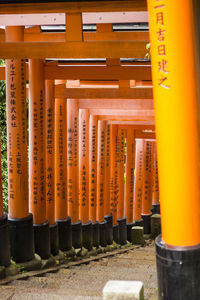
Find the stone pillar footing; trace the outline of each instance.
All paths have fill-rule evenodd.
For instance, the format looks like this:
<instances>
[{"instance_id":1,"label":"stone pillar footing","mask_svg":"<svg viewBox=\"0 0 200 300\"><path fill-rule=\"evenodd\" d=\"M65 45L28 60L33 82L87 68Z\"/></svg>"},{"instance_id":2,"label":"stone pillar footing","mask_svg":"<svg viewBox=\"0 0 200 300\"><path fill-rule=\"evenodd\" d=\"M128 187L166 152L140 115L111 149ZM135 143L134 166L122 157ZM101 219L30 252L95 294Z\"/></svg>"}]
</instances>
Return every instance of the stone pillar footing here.
<instances>
[{"instance_id":1,"label":"stone pillar footing","mask_svg":"<svg viewBox=\"0 0 200 300\"><path fill-rule=\"evenodd\" d=\"M111 280L106 283L106 284L103 289L103 300L144 300L144 290L143 283L140 281L123 281L115 280Z\"/></svg>"},{"instance_id":2,"label":"stone pillar footing","mask_svg":"<svg viewBox=\"0 0 200 300\"><path fill-rule=\"evenodd\" d=\"M143 227L135 226L133 226L131 230L131 240L132 244L137 245L144 245L145 243L144 238L144 234Z\"/></svg>"},{"instance_id":3,"label":"stone pillar footing","mask_svg":"<svg viewBox=\"0 0 200 300\"><path fill-rule=\"evenodd\" d=\"M151 217L151 238L154 239L159 235L161 234L161 219L160 214L153 214Z\"/></svg>"}]
</instances>

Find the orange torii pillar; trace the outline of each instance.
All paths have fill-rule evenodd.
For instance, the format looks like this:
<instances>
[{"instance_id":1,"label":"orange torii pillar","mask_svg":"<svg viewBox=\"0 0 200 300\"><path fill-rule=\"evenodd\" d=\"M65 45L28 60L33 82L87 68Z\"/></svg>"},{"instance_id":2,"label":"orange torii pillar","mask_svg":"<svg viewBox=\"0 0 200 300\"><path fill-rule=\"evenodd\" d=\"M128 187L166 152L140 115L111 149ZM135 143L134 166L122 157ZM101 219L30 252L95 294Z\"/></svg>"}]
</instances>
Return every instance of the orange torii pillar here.
<instances>
[{"instance_id":1,"label":"orange torii pillar","mask_svg":"<svg viewBox=\"0 0 200 300\"><path fill-rule=\"evenodd\" d=\"M199 165L198 109L197 88L197 79L195 55L194 21L192 4L191 0L180 1L166 0L148 0L148 7L150 19L150 30L152 71L155 113L160 194L162 239L160 235L156 240L157 265L158 277L158 289L159 299L166 300L173 300L200 299L200 267L199 263L200 249L200 219L199 214L200 210Z\"/></svg>"},{"instance_id":2,"label":"orange torii pillar","mask_svg":"<svg viewBox=\"0 0 200 300\"><path fill-rule=\"evenodd\" d=\"M9 234L8 227L7 214L4 214L3 206L3 202L2 183L2 178L1 159L1 143L0 145L0 241L1 245L0 250L0 266L9 266L10 264L10 253Z\"/></svg>"},{"instance_id":3,"label":"orange torii pillar","mask_svg":"<svg viewBox=\"0 0 200 300\"><path fill-rule=\"evenodd\" d=\"M106 126L105 145L105 163L104 182L104 218L106 221L107 222L106 237L107 244L110 245L113 243L113 220L110 208L110 162L111 140L111 125L106 122Z\"/></svg>"},{"instance_id":4,"label":"orange torii pillar","mask_svg":"<svg viewBox=\"0 0 200 300\"><path fill-rule=\"evenodd\" d=\"M41 256L41 258L46 259L50 257L50 237L49 222L46 217L46 202L45 157L45 137L46 139L45 130L45 91L44 68L44 61L39 59L30 59L29 64L29 200L30 210L33 215L34 227L35 252Z\"/></svg>"},{"instance_id":5,"label":"orange torii pillar","mask_svg":"<svg viewBox=\"0 0 200 300\"><path fill-rule=\"evenodd\" d=\"M68 214L67 197L67 100L63 98L56 98L55 101L55 219L58 226L59 244L59 248L64 251L71 249L72 245L71 219ZM54 84L65 84L66 80L56 80Z\"/></svg>"},{"instance_id":6,"label":"orange torii pillar","mask_svg":"<svg viewBox=\"0 0 200 300\"><path fill-rule=\"evenodd\" d=\"M126 244L127 240L127 234L126 217L124 214L124 200L125 202L124 195L124 168L125 148L125 129L121 128L121 126L118 126L117 146L118 170L118 186L119 190L118 194L117 215L117 219L119 227L119 244L123 245Z\"/></svg>"},{"instance_id":7,"label":"orange torii pillar","mask_svg":"<svg viewBox=\"0 0 200 300\"><path fill-rule=\"evenodd\" d=\"M142 217L144 224L144 234L150 234L151 230L150 226L151 222L151 218L152 212L151 213L152 201L152 173L151 169L152 165L151 163L152 155L152 142L150 141L144 140L144 145L143 143L144 151L144 159L143 176L143 180L142 199Z\"/></svg>"},{"instance_id":8,"label":"orange torii pillar","mask_svg":"<svg viewBox=\"0 0 200 300\"><path fill-rule=\"evenodd\" d=\"M143 226L143 220L141 216L142 210L142 201L143 181L143 176L144 160L145 156L144 155L144 140L142 139L136 139L136 149L135 168L135 175L134 186L133 215L134 226Z\"/></svg>"},{"instance_id":9,"label":"orange torii pillar","mask_svg":"<svg viewBox=\"0 0 200 300\"><path fill-rule=\"evenodd\" d=\"M79 221L79 153L79 118L79 99L67 99L67 196L68 210L68 214L71 218L72 238L72 246L75 248L82 248L82 224L80 219ZM66 85L67 88L74 88L80 86L80 80L67 80ZM70 20L69 15L67 17L68 22ZM74 32L72 33L73 37L74 37ZM79 14L78 18L81 16Z\"/></svg>"},{"instance_id":10,"label":"orange torii pillar","mask_svg":"<svg viewBox=\"0 0 200 300\"><path fill-rule=\"evenodd\" d=\"M90 115L89 126L89 218L92 222L93 245L93 246L98 247L99 245L99 222L98 222L96 217L97 205L97 146L98 124L98 117L94 115Z\"/></svg>"},{"instance_id":11,"label":"orange torii pillar","mask_svg":"<svg viewBox=\"0 0 200 300\"><path fill-rule=\"evenodd\" d=\"M119 226L117 222L117 212L118 192L118 188L119 190L118 183L118 171L117 144L117 139L118 141L117 132L117 125L111 125L111 141L110 170L110 210L112 214L113 220L113 239L117 244L119 241Z\"/></svg>"},{"instance_id":12,"label":"orange torii pillar","mask_svg":"<svg viewBox=\"0 0 200 300\"><path fill-rule=\"evenodd\" d=\"M107 245L106 238L106 227L107 223L104 219L104 184L105 164L105 121L99 120L98 123L98 131L97 152L97 220L99 223L99 236L100 244L103 248Z\"/></svg>"},{"instance_id":13,"label":"orange torii pillar","mask_svg":"<svg viewBox=\"0 0 200 300\"><path fill-rule=\"evenodd\" d=\"M127 219L127 240L131 242L131 229L134 225L133 218L133 201L134 183L134 179L135 159L135 137L134 130L133 128L129 128L127 129L126 150L126 171L125 192L125 215Z\"/></svg>"},{"instance_id":14,"label":"orange torii pillar","mask_svg":"<svg viewBox=\"0 0 200 300\"><path fill-rule=\"evenodd\" d=\"M157 155L157 151L156 142L151 142L153 143L152 154L152 177L153 175L152 184L152 214L160 214L160 208L159 191L158 173L158 166Z\"/></svg>"},{"instance_id":15,"label":"orange torii pillar","mask_svg":"<svg viewBox=\"0 0 200 300\"><path fill-rule=\"evenodd\" d=\"M51 252L53 255L57 255L59 250L58 230L58 226L55 222L55 203L54 180L54 176L55 170L54 168L55 142L54 136L55 132L54 127L55 129L55 109L54 84L54 80L45 80L45 97L46 101L45 110L46 117L45 115L46 123L45 129L46 131L46 143L45 147L46 157L45 175L46 181L46 217L49 221L50 227L50 242Z\"/></svg>"},{"instance_id":16,"label":"orange torii pillar","mask_svg":"<svg viewBox=\"0 0 200 300\"><path fill-rule=\"evenodd\" d=\"M83 246L88 249L92 249L92 223L89 219L89 113L88 109L80 109L79 112L79 192L80 190L79 196L80 206L79 215L82 222L82 232Z\"/></svg>"},{"instance_id":17,"label":"orange torii pillar","mask_svg":"<svg viewBox=\"0 0 200 300\"><path fill-rule=\"evenodd\" d=\"M11 249L11 255L14 261L19 262L25 262L31 260L34 256L33 220L33 216L29 213L28 204L28 166L27 143L27 119L26 96L26 71L25 60L21 59L11 59L6 61L6 98L7 120L7 147L8 169L8 194L9 216L10 245ZM19 26L15 27L10 26L6 28L6 42L19 42L24 40L24 27Z\"/></svg>"},{"instance_id":18,"label":"orange torii pillar","mask_svg":"<svg viewBox=\"0 0 200 300\"><path fill-rule=\"evenodd\" d=\"M79 127L79 118L78 99L67 99L67 183L68 211L71 218L72 234L72 246L75 248L80 248L82 245L82 227L81 220L79 220L79 174L78 176L79 170L79 164L78 153L79 149L78 145Z\"/></svg>"}]
</instances>

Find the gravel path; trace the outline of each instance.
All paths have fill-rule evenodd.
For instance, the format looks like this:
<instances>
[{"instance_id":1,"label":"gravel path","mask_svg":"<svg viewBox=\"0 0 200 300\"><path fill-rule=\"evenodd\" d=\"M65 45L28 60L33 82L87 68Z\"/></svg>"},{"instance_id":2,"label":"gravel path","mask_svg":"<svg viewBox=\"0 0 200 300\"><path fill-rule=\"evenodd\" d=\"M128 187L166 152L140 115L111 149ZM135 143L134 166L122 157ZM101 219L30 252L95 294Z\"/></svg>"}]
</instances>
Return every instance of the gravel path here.
<instances>
[{"instance_id":1,"label":"gravel path","mask_svg":"<svg viewBox=\"0 0 200 300\"><path fill-rule=\"evenodd\" d=\"M48 273L41 277L34 277L24 280L16 280L4 286L0 286L0 299L7 300L59 300L63 299L70 300L102 300L102 289L108 280L140 280L144 282L145 294L145 299L156 299L157 280L156 275L155 250L153 241L150 245L132 250L126 253L118 255L114 257L104 258L100 260L86 264L65 269L61 269L56 273Z\"/></svg>"}]
</instances>

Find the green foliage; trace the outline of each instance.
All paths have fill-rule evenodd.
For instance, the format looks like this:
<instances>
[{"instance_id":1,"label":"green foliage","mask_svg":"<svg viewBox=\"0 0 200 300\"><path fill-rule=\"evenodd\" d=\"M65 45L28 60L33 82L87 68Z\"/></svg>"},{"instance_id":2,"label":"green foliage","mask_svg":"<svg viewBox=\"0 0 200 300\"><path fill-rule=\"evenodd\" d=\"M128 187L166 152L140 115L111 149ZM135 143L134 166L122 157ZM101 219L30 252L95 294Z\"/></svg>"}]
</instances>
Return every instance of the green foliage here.
<instances>
[{"instance_id":1,"label":"green foliage","mask_svg":"<svg viewBox=\"0 0 200 300\"><path fill-rule=\"evenodd\" d=\"M146 46L147 54L146 52L145 58L150 59L151 59L151 50L150 43L147 43Z\"/></svg>"},{"instance_id":2,"label":"green foliage","mask_svg":"<svg viewBox=\"0 0 200 300\"><path fill-rule=\"evenodd\" d=\"M6 124L6 88L5 81L1 80L0 81L0 121L1 141L1 149L2 177L3 194L4 204L4 209L7 213L8 209L8 192L7 173L7 143ZM5 62L2 60L0 60L0 65L4 65Z\"/></svg>"}]
</instances>

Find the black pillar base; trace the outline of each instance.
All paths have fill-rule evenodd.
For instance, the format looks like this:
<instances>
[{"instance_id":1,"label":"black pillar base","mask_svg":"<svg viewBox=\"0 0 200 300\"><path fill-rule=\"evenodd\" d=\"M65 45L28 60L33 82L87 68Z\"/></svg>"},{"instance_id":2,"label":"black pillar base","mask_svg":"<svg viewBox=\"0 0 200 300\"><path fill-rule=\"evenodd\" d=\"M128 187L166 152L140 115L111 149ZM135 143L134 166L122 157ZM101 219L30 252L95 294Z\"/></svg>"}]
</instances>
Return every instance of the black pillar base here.
<instances>
[{"instance_id":1,"label":"black pillar base","mask_svg":"<svg viewBox=\"0 0 200 300\"><path fill-rule=\"evenodd\" d=\"M185 249L177 250L169 248L162 240L160 235L156 239L156 254L157 266L158 288L159 300L186 300L191 299L196 300L200 299L200 245L193 247L188 247Z\"/></svg>"},{"instance_id":2,"label":"black pillar base","mask_svg":"<svg viewBox=\"0 0 200 300\"><path fill-rule=\"evenodd\" d=\"M139 220L135 220L134 222L134 226L143 227L144 227L144 223L143 219Z\"/></svg>"},{"instance_id":3,"label":"black pillar base","mask_svg":"<svg viewBox=\"0 0 200 300\"><path fill-rule=\"evenodd\" d=\"M127 242L127 230L126 221L126 217L122 218L117 220L119 227L119 244L122 245L126 244Z\"/></svg>"},{"instance_id":4,"label":"black pillar base","mask_svg":"<svg viewBox=\"0 0 200 300\"><path fill-rule=\"evenodd\" d=\"M71 249L72 247L72 232L71 223L71 219L69 216L68 218L63 220L58 220L57 218L56 222L58 225L58 229L59 245L59 249L63 251L67 251Z\"/></svg>"},{"instance_id":5,"label":"black pillar base","mask_svg":"<svg viewBox=\"0 0 200 300\"><path fill-rule=\"evenodd\" d=\"M28 217L20 219L8 218L9 233L10 241L10 250L12 259L16 262L26 262L32 260L34 257L34 239L33 222L33 218L32 214L29 214Z\"/></svg>"},{"instance_id":6,"label":"black pillar base","mask_svg":"<svg viewBox=\"0 0 200 300\"><path fill-rule=\"evenodd\" d=\"M72 232L72 246L75 248L81 248L82 246L82 224L80 220L78 222L74 223L71 224Z\"/></svg>"},{"instance_id":7,"label":"black pillar base","mask_svg":"<svg viewBox=\"0 0 200 300\"><path fill-rule=\"evenodd\" d=\"M33 225L34 231L35 250L36 253L43 259L47 259L49 258L51 253L50 246L50 235L49 222L48 219L45 223L41 224L35 224Z\"/></svg>"},{"instance_id":8,"label":"black pillar base","mask_svg":"<svg viewBox=\"0 0 200 300\"><path fill-rule=\"evenodd\" d=\"M143 223L144 230L144 234L150 234L151 232L151 215L153 214L148 214L150 215L142 215Z\"/></svg>"},{"instance_id":9,"label":"black pillar base","mask_svg":"<svg viewBox=\"0 0 200 300\"><path fill-rule=\"evenodd\" d=\"M92 248L92 223L93 222L89 221L86 223L82 224L82 246L89 250L93 249Z\"/></svg>"},{"instance_id":10,"label":"black pillar base","mask_svg":"<svg viewBox=\"0 0 200 300\"><path fill-rule=\"evenodd\" d=\"M119 243L119 226L120 225L116 224L114 225L113 226L113 240L117 243Z\"/></svg>"},{"instance_id":11,"label":"black pillar base","mask_svg":"<svg viewBox=\"0 0 200 300\"><path fill-rule=\"evenodd\" d=\"M100 246L105 247L107 246L106 235L106 227L107 223L105 220L104 222L100 222L99 224L100 242Z\"/></svg>"},{"instance_id":12,"label":"black pillar base","mask_svg":"<svg viewBox=\"0 0 200 300\"><path fill-rule=\"evenodd\" d=\"M131 230L134 225L135 227L135 222L131 223L127 223L127 239L130 243L131 241Z\"/></svg>"},{"instance_id":13,"label":"black pillar base","mask_svg":"<svg viewBox=\"0 0 200 300\"><path fill-rule=\"evenodd\" d=\"M59 251L59 243L58 230L58 226L56 223L52 225L50 225L50 244L51 254L53 255L57 255Z\"/></svg>"},{"instance_id":14,"label":"black pillar base","mask_svg":"<svg viewBox=\"0 0 200 300\"><path fill-rule=\"evenodd\" d=\"M0 250L0 266L9 266L10 264L10 243L9 238L8 223L7 214L5 214L1 217L0 218L0 245L1 243Z\"/></svg>"},{"instance_id":15,"label":"black pillar base","mask_svg":"<svg viewBox=\"0 0 200 300\"><path fill-rule=\"evenodd\" d=\"M92 243L94 247L98 247L100 242L99 223L97 220L95 223L92 223Z\"/></svg>"},{"instance_id":16,"label":"black pillar base","mask_svg":"<svg viewBox=\"0 0 200 300\"><path fill-rule=\"evenodd\" d=\"M153 204L152 207L151 212L152 210L152 214L160 214L160 203L156 204Z\"/></svg>"},{"instance_id":17,"label":"black pillar base","mask_svg":"<svg viewBox=\"0 0 200 300\"><path fill-rule=\"evenodd\" d=\"M106 240L108 245L111 245L113 242L113 219L112 214L105 216L104 218L107 223L106 224Z\"/></svg>"}]
</instances>

